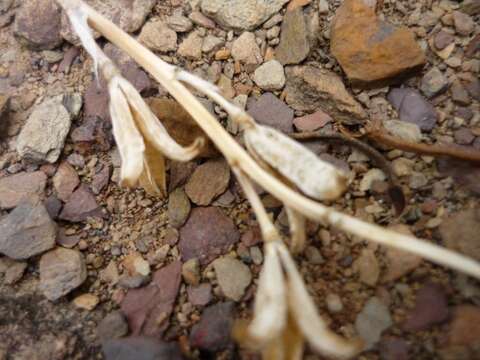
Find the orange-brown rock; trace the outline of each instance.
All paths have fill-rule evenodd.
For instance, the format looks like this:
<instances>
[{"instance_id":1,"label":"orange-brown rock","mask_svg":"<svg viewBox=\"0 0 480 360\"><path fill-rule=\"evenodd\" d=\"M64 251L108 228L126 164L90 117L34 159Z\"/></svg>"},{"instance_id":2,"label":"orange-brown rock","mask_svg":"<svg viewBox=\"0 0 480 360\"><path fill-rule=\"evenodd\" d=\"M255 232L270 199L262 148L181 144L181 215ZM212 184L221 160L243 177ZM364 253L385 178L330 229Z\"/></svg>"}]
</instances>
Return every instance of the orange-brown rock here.
<instances>
[{"instance_id":1,"label":"orange-brown rock","mask_svg":"<svg viewBox=\"0 0 480 360\"><path fill-rule=\"evenodd\" d=\"M331 28L331 50L352 83L358 86L369 87L389 84L410 73L422 67L426 61L425 54L415 40L413 32L405 27L396 27L389 23L378 18L375 12L375 8L368 5L368 0L345 0L342 6L338 9Z\"/></svg>"}]
</instances>

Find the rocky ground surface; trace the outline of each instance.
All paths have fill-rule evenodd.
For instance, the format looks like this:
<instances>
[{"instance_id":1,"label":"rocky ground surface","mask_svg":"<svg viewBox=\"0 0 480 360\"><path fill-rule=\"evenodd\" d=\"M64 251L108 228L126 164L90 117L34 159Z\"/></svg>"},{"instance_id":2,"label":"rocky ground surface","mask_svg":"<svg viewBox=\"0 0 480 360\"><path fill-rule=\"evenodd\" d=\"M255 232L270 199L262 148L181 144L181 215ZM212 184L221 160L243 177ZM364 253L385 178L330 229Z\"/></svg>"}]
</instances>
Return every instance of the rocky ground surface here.
<instances>
[{"instance_id":1,"label":"rocky ground surface","mask_svg":"<svg viewBox=\"0 0 480 360\"><path fill-rule=\"evenodd\" d=\"M176 359L182 356L201 359L255 359L259 356L235 345L229 334L235 319L251 317L252 303L263 258L259 229L226 163L211 146L198 161L184 164L169 162L169 194L166 199L150 198L141 190L128 191L118 186L120 159L112 137L108 109L108 95L102 81L94 81L91 61L79 45L54 0L0 0L0 295L0 359ZM108 0L87 0L164 59L219 85L225 96L249 111L258 121L285 132L333 129L334 122L360 126L373 119L381 121L391 134L413 142L441 142L480 150L480 2L476 0L289 0ZM309 223L308 247L296 260L321 313L335 331L348 336L360 334L369 348L358 358L393 360L418 359L480 359L480 283L412 256L346 236L336 230ZM397 218L386 196L386 175L361 153L346 146L317 143L310 148L350 172L351 183L347 194L332 206L349 214L431 240L480 260L480 169L380 146L400 180L408 201L403 215ZM166 98L166 92L120 51L100 38L101 45L145 98ZM154 109L179 141L187 142L198 132L173 102L151 100ZM265 192L261 197L280 228L286 229L286 215L279 202ZM239 131L223 111L205 99L201 100L235 137ZM305 359L321 359L307 349Z\"/></svg>"}]
</instances>

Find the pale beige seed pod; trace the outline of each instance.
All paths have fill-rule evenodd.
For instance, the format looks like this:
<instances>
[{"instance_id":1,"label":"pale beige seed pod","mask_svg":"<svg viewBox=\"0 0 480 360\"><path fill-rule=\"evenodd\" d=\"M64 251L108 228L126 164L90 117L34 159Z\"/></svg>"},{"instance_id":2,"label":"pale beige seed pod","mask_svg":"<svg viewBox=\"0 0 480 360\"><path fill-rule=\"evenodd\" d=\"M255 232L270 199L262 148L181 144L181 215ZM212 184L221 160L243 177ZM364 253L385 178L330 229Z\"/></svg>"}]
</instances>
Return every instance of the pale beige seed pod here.
<instances>
[{"instance_id":1,"label":"pale beige seed pod","mask_svg":"<svg viewBox=\"0 0 480 360\"><path fill-rule=\"evenodd\" d=\"M347 175L332 165L320 159L312 152L294 140L270 127L257 125L247 127L244 133L245 140L247 144L247 148L255 151L256 155L266 162L283 176L289 180L308 196L318 200L333 200L341 196L346 189L347 183Z\"/></svg>"}]
</instances>

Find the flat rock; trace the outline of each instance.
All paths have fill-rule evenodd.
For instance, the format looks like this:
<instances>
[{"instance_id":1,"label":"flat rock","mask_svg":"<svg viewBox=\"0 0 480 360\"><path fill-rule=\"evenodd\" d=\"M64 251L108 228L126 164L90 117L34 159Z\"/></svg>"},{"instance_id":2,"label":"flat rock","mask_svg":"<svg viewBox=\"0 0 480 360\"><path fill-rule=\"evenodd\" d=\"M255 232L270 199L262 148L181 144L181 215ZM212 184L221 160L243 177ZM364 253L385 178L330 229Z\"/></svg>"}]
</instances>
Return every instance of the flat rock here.
<instances>
[{"instance_id":1,"label":"flat rock","mask_svg":"<svg viewBox=\"0 0 480 360\"><path fill-rule=\"evenodd\" d=\"M480 209L470 209L464 211L458 212L443 221L439 229L444 244L449 248L474 258L480 261Z\"/></svg>"},{"instance_id":2,"label":"flat rock","mask_svg":"<svg viewBox=\"0 0 480 360\"><path fill-rule=\"evenodd\" d=\"M421 68L426 62L425 54L415 40L414 32L405 27L396 27L389 23L378 18L375 13L375 6L371 6L364 0L346 0L337 11L331 27L331 51L342 67L350 81L356 85L365 86L390 84L399 77Z\"/></svg>"},{"instance_id":3,"label":"flat rock","mask_svg":"<svg viewBox=\"0 0 480 360\"><path fill-rule=\"evenodd\" d=\"M393 88L388 94L387 99L398 112L400 120L418 125L421 130L429 132L436 126L438 116L434 107L416 90L409 88Z\"/></svg>"},{"instance_id":4,"label":"flat rock","mask_svg":"<svg viewBox=\"0 0 480 360\"><path fill-rule=\"evenodd\" d=\"M296 110L311 112L321 109L337 120L349 124L356 124L363 123L366 118L366 112L361 106L350 94L346 89L340 77L331 71L319 69L311 66L295 66L286 68L286 75L287 79L285 91L286 91L286 102Z\"/></svg>"},{"instance_id":5,"label":"flat rock","mask_svg":"<svg viewBox=\"0 0 480 360\"><path fill-rule=\"evenodd\" d=\"M230 257L222 257L214 261L213 264L219 285L224 295L228 298L235 301L240 301L243 296L248 285L251 283L252 277L249 267L240 261Z\"/></svg>"},{"instance_id":6,"label":"flat rock","mask_svg":"<svg viewBox=\"0 0 480 360\"><path fill-rule=\"evenodd\" d=\"M85 0L85 2L125 31L130 33L139 30L152 10L156 0ZM72 30L67 16L64 13L61 20L61 34L65 40L75 45L79 45L79 40ZM95 32L95 37L99 37L101 35Z\"/></svg>"},{"instance_id":7,"label":"flat rock","mask_svg":"<svg viewBox=\"0 0 480 360\"><path fill-rule=\"evenodd\" d=\"M318 109L315 113L296 118L294 119L293 123L296 129L301 132L305 132L314 131L322 128L329 123L332 122L332 118L324 112Z\"/></svg>"},{"instance_id":8,"label":"flat rock","mask_svg":"<svg viewBox=\"0 0 480 360\"><path fill-rule=\"evenodd\" d=\"M254 65L262 63L262 57L260 49L256 42L254 33L250 32L244 32L233 42L232 47L232 56L235 60L248 65Z\"/></svg>"},{"instance_id":9,"label":"flat rock","mask_svg":"<svg viewBox=\"0 0 480 360\"><path fill-rule=\"evenodd\" d=\"M72 222L80 222L84 221L89 217L97 217L101 216L101 210L99 206L96 201L95 197L91 191L86 185L82 184L70 197L68 201L65 205L59 217L60 219Z\"/></svg>"},{"instance_id":10,"label":"flat rock","mask_svg":"<svg viewBox=\"0 0 480 360\"><path fill-rule=\"evenodd\" d=\"M119 311L113 311L106 316L99 324L97 328L97 336L101 342L107 341L108 340L120 338L128 334L128 324L123 314Z\"/></svg>"},{"instance_id":11,"label":"flat rock","mask_svg":"<svg viewBox=\"0 0 480 360\"><path fill-rule=\"evenodd\" d=\"M355 327L360 337L364 340L365 344L366 350L371 349L375 343L377 343L380 339L382 332L390 327L393 323L388 307L376 297L372 297L367 302L360 313L358 315L355 322Z\"/></svg>"},{"instance_id":12,"label":"flat rock","mask_svg":"<svg viewBox=\"0 0 480 360\"><path fill-rule=\"evenodd\" d=\"M172 227L179 228L184 224L188 217L190 213L191 207L190 201L183 189L177 188L169 195L168 206L168 211L169 223Z\"/></svg>"},{"instance_id":13,"label":"flat rock","mask_svg":"<svg viewBox=\"0 0 480 360\"><path fill-rule=\"evenodd\" d=\"M56 173L53 178L53 183L57 196L60 200L67 201L80 182L78 175L73 167L67 162L62 162L58 168Z\"/></svg>"},{"instance_id":14,"label":"flat rock","mask_svg":"<svg viewBox=\"0 0 480 360\"><path fill-rule=\"evenodd\" d=\"M208 283L204 283L197 286L189 286L187 289L188 299L191 304L195 306L205 306L211 301L212 297L212 286Z\"/></svg>"},{"instance_id":15,"label":"flat rock","mask_svg":"<svg viewBox=\"0 0 480 360\"><path fill-rule=\"evenodd\" d=\"M82 254L79 251L62 248L58 248L43 255L40 260L39 270L40 272L40 288L49 301L55 301L62 297L81 285L86 280L87 274L86 265Z\"/></svg>"},{"instance_id":16,"label":"flat rock","mask_svg":"<svg viewBox=\"0 0 480 360\"><path fill-rule=\"evenodd\" d=\"M93 193L97 195L101 193L101 192L108 184L109 183L112 171L110 164L103 164L103 166L100 171L97 172L93 177L92 181L91 186Z\"/></svg>"},{"instance_id":17,"label":"flat rock","mask_svg":"<svg viewBox=\"0 0 480 360\"><path fill-rule=\"evenodd\" d=\"M195 31L189 34L182 42L179 47L177 52L179 55L192 60L197 60L201 59L202 55L203 38Z\"/></svg>"},{"instance_id":18,"label":"flat rock","mask_svg":"<svg viewBox=\"0 0 480 360\"><path fill-rule=\"evenodd\" d=\"M66 98L63 94L46 100L34 108L27 121L23 127L17 139L17 151L22 159L29 162L38 163L46 162L53 163L57 161L62 151L68 132L69 132L73 115L65 105Z\"/></svg>"},{"instance_id":19,"label":"flat rock","mask_svg":"<svg viewBox=\"0 0 480 360\"><path fill-rule=\"evenodd\" d=\"M386 283L395 281L406 275L416 269L422 262L422 258L413 254L392 248L386 248L386 255L385 259L388 265L382 278L382 281Z\"/></svg>"},{"instance_id":20,"label":"flat rock","mask_svg":"<svg viewBox=\"0 0 480 360\"><path fill-rule=\"evenodd\" d=\"M237 30L252 30L256 28L267 20L273 15L279 12L280 10L289 0L205 0L201 0L201 9L204 14L214 19L219 24L224 27L231 28Z\"/></svg>"},{"instance_id":21,"label":"flat rock","mask_svg":"<svg viewBox=\"0 0 480 360\"><path fill-rule=\"evenodd\" d=\"M285 65L290 64L298 64L305 60L310 51L310 44L307 23L302 8L300 7L294 10L286 12L281 28L280 42L278 47L275 50L275 56L281 64Z\"/></svg>"},{"instance_id":22,"label":"flat rock","mask_svg":"<svg viewBox=\"0 0 480 360\"><path fill-rule=\"evenodd\" d=\"M197 166L195 162L183 162L171 161L170 168L170 177L168 187L168 189L170 192L180 186L183 186L193 173Z\"/></svg>"},{"instance_id":23,"label":"flat rock","mask_svg":"<svg viewBox=\"0 0 480 360\"><path fill-rule=\"evenodd\" d=\"M404 330L412 332L429 330L434 326L445 322L448 318L449 314L447 297L445 291L441 285L432 283L429 283L420 289L417 293L415 305L413 309L411 309L403 326Z\"/></svg>"},{"instance_id":24,"label":"flat rock","mask_svg":"<svg viewBox=\"0 0 480 360\"><path fill-rule=\"evenodd\" d=\"M230 168L227 162L223 159L212 159L197 167L188 181L185 187L186 193L193 203L200 206L209 206L214 199L226 191L228 185L230 180Z\"/></svg>"},{"instance_id":25,"label":"flat rock","mask_svg":"<svg viewBox=\"0 0 480 360\"><path fill-rule=\"evenodd\" d=\"M382 122L384 127L390 134L395 136L402 140L410 142L417 143L421 142L422 138L421 130L417 124L413 123L406 122L398 120L390 120Z\"/></svg>"},{"instance_id":26,"label":"flat rock","mask_svg":"<svg viewBox=\"0 0 480 360\"><path fill-rule=\"evenodd\" d=\"M31 1L23 1L20 8L16 14L14 28L14 32L17 37L23 43L33 50L41 50L52 49L60 45L63 40L60 33L61 25L61 9L55 0L33 0Z\"/></svg>"},{"instance_id":27,"label":"flat rock","mask_svg":"<svg viewBox=\"0 0 480 360\"><path fill-rule=\"evenodd\" d=\"M174 304L180 287L181 277L181 262L176 261L155 272L151 283L147 286L137 289L133 289L129 290L121 304L121 311L127 318L130 330L133 335L161 336L168 326L170 314L172 313Z\"/></svg>"},{"instance_id":28,"label":"flat rock","mask_svg":"<svg viewBox=\"0 0 480 360\"><path fill-rule=\"evenodd\" d=\"M0 253L1 253L13 259L26 259L42 253L54 247L57 234L57 226L51 219L44 205L40 201L28 199L22 202L8 215L0 221Z\"/></svg>"},{"instance_id":29,"label":"flat rock","mask_svg":"<svg viewBox=\"0 0 480 360\"><path fill-rule=\"evenodd\" d=\"M262 89L268 91L280 90L284 87L285 83L285 75L283 67L281 63L276 60L270 60L259 67L255 70L254 75L254 80L257 85Z\"/></svg>"},{"instance_id":30,"label":"flat rock","mask_svg":"<svg viewBox=\"0 0 480 360\"><path fill-rule=\"evenodd\" d=\"M46 187L47 177L42 171L38 171L30 173L22 172L17 174L1 178L0 179L0 208L5 209L11 209L18 205L23 198L30 198L36 195L42 195Z\"/></svg>"},{"instance_id":31,"label":"flat rock","mask_svg":"<svg viewBox=\"0 0 480 360\"><path fill-rule=\"evenodd\" d=\"M194 347L211 352L216 352L226 349L232 341L230 336L234 320L233 318L234 302L224 302L209 306L204 310L199 323L193 326L190 336L190 344Z\"/></svg>"},{"instance_id":32,"label":"flat rock","mask_svg":"<svg viewBox=\"0 0 480 360\"><path fill-rule=\"evenodd\" d=\"M464 36L467 36L471 34L475 28L475 22L470 15L464 13L460 11L454 11L452 15L453 15L453 21L455 29L457 34Z\"/></svg>"},{"instance_id":33,"label":"flat rock","mask_svg":"<svg viewBox=\"0 0 480 360\"><path fill-rule=\"evenodd\" d=\"M441 71L436 67L434 67L426 73L422 79L421 86L421 90L425 95L426 97L430 98L435 96L441 93L447 89L448 85L448 81Z\"/></svg>"},{"instance_id":34,"label":"flat rock","mask_svg":"<svg viewBox=\"0 0 480 360\"><path fill-rule=\"evenodd\" d=\"M240 235L232 220L223 214L221 210L215 207L197 208L193 209L189 218L186 223L180 230L180 239L178 247L183 260L185 261L197 257L202 265L206 265L217 257L227 252L229 248L239 240Z\"/></svg>"},{"instance_id":35,"label":"flat rock","mask_svg":"<svg viewBox=\"0 0 480 360\"><path fill-rule=\"evenodd\" d=\"M180 348L177 343L169 343L148 337L128 337L128 338L109 340L103 343L102 348L106 360L178 360L182 360L183 358Z\"/></svg>"},{"instance_id":36,"label":"flat rock","mask_svg":"<svg viewBox=\"0 0 480 360\"><path fill-rule=\"evenodd\" d=\"M159 21L154 22L150 21L144 25L140 34L138 38L139 41L151 50L161 52L163 53L176 50L177 48L177 36L176 32L169 27L166 23Z\"/></svg>"},{"instance_id":37,"label":"flat rock","mask_svg":"<svg viewBox=\"0 0 480 360\"><path fill-rule=\"evenodd\" d=\"M180 13L175 12L173 15L167 18L166 22L169 28L176 32L180 32L181 33L190 31L193 27L193 24L191 20Z\"/></svg>"},{"instance_id":38,"label":"flat rock","mask_svg":"<svg viewBox=\"0 0 480 360\"><path fill-rule=\"evenodd\" d=\"M380 274L380 267L374 251L368 249L364 249L361 253L360 257L354 262L353 267L359 274L359 280L363 283L370 286L374 286L377 284Z\"/></svg>"},{"instance_id":39,"label":"flat rock","mask_svg":"<svg viewBox=\"0 0 480 360\"><path fill-rule=\"evenodd\" d=\"M285 133L289 133L293 132L293 123L294 111L282 101L277 98L273 93L265 93L259 97L257 101L249 104L248 109L248 113L260 124L270 126Z\"/></svg>"}]
</instances>

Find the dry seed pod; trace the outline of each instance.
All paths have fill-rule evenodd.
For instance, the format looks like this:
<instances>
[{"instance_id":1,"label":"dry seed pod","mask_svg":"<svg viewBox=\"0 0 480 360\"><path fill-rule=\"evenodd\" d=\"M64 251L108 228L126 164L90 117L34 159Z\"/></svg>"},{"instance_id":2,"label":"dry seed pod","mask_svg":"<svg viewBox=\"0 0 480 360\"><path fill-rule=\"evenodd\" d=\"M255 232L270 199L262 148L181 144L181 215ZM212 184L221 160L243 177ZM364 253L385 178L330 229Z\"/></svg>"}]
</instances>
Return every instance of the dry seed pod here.
<instances>
[{"instance_id":1,"label":"dry seed pod","mask_svg":"<svg viewBox=\"0 0 480 360\"><path fill-rule=\"evenodd\" d=\"M333 200L339 197L346 189L347 178L345 174L332 165L319 159L315 154L300 144L270 127L256 125L248 127L245 131L245 140L248 145L248 148L254 150L256 154L282 175L293 183L307 195L319 200Z\"/></svg>"},{"instance_id":2,"label":"dry seed pod","mask_svg":"<svg viewBox=\"0 0 480 360\"><path fill-rule=\"evenodd\" d=\"M306 239L306 220L304 216L300 213L293 209L285 205L285 209L288 218L291 236L291 243L290 250L295 254L302 252L305 247Z\"/></svg>"}]
</instances>

